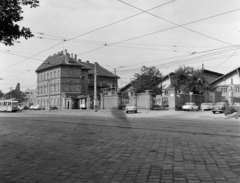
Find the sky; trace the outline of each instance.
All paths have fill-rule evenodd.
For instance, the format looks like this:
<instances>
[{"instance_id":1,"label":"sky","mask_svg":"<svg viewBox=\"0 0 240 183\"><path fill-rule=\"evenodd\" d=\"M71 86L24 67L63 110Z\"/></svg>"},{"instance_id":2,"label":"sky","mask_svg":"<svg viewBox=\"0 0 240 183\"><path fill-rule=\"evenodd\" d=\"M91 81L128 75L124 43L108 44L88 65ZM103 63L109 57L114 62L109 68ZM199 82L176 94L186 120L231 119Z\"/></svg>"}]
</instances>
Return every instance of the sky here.
<instances>
[{"instance_id":1,"label":"sky","mask_svg":"<svg viewBox=\"0 0 240 183\"><path fill-rule=\"evenodd\" d=\"M126 0L122 1L114 0L90 0L86 1L72 0L41 0L39 7L35 8L23 7L23 14L24 20L18 23L20 26L29 27L35 36L28 39L21 38L15 42L14 46L6 46L0 42L0 90L4 92L10 91L11 86L14 90L18 82L20 83L22 92L28 88L35 89L37 84L37 76L35 71L40 64L49 56L62 50L67 48L68 53L78 54L78 58L83 61L98 62L100 65L113 72L115 67L118 76L122 79L119 80L119 88L129 83L134 76L134 73L138 73L143 65L148 66L154 66L160 70L164 76L176 70L180 66L190 66L196 68L203 68L224 74L240 66L240 0L234 0L229 1L225 0L177 0L173 1L169 0Z\"/></svg>"}]
</instances>

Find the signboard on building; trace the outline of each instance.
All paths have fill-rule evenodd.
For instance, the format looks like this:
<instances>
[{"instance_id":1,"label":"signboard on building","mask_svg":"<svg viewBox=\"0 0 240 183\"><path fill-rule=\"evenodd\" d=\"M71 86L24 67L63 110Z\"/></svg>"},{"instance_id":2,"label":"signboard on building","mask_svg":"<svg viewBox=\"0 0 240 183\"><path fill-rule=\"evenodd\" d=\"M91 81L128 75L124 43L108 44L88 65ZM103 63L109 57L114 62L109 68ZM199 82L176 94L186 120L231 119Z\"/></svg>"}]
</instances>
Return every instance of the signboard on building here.
<instances>
[{"instance_id":1,"label":"signboard on building","mask_svg":"<svg viewBox=\"0 0 240 183\"><path fill-rule=\"evenodd\" d=\"M232 84L228 86L229 93L230 92L234 92L234 85Z\"/></svg>"}]
</instances>

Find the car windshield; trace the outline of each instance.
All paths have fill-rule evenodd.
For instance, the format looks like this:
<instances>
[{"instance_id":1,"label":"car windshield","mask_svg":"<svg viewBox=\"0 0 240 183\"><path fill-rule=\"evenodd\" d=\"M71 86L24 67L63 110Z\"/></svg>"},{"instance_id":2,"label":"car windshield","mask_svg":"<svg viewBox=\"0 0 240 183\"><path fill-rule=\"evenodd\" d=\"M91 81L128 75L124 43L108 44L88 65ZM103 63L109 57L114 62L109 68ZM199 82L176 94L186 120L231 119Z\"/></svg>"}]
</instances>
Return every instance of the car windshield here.
<instances>
[{"instance_id":1,"label":"car windshield","mask_svg":"<svg viewBox=\"0 0 240 183\"><path fill-rule=\"evenodd\" d=\"M185 103L185 105L193 105L195 103Z\"/></svg>"},{"instance_id":2,"label":"car windshield","mask_svg":"<svg viewBox=\"0 0 240 183\"><path fill-rule=\"evenodd\" d=\"M224 102L218 102L214 105L224 105Z\"/></svg>"}]
</instances>

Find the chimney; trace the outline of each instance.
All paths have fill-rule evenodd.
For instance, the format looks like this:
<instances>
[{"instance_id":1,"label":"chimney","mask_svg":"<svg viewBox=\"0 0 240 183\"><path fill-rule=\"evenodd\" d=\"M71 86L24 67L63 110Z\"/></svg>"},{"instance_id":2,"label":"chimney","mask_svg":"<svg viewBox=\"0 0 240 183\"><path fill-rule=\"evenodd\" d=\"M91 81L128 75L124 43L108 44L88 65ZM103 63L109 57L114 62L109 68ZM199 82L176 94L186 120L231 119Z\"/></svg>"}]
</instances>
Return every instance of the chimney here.
<instances>
[{"instance_id":1,"label":"chimney","mask_svg":"<svg viewBox=\"0 0 240 183\"><path fill-rule=\"evenodd\" d=\"M74 54L74 58L77 62L77 54Z\"/></svg>"},{"instance_id":2,"label":"chimney","mask_svg":"<svg viewBox=\"0 0 240 183\"><path fill-rule=\"evenodd\" d=\"M87 61L85 62L89 63L91 62Z\"/></svg>"},{"instance_id":3,"label":"chimney","mask_svg":"<svg viewBox=\"0 0 240 183\"><path fill-rule=\"evenodd\" d=\"M81 59L78 59L78 62L81 62Z\"/></svg>"},{"instance_id":4,"label":"chimney","mask_svg":"<svg viewBox=\"0 0 240 183\"><path fill-rule=\"evenodd\" d=\"M73 58L73 53L71 53L71 58Z\"/></svg>"},{"instance_id":5,"label":"chimney","mask_svg":"<svg viewBox=\"0 0 240 183\"><path fill-rule=\"evenodd\" d=\"M65 62L68 63L69 63L69 53L68 55L67 50L66 48L63 52L65 57Z\"/></svg>"}]
</instances>

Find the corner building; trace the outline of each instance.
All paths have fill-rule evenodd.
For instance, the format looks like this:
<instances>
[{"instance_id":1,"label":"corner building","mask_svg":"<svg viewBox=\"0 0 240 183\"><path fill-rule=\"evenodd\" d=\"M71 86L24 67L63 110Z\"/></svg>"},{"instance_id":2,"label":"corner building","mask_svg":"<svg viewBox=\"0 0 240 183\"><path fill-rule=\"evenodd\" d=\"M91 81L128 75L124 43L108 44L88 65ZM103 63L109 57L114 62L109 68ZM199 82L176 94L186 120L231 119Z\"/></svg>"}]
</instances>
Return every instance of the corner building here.
<instances>
[{"instance_id":1,"label":"corner building","mask_svg":"<svg viewBox=\"0 0 240 183\"><path fill-rule=\"evenodd\" d=\"M59 109L79 109L80 106L79 101L79 96L83 96L87 97L88 91L88 72L89 68L82 64L80 60L77 60L77 56L75 53L74 58L72 53L70 57L70 54L65 50L48 57L36 70L37 76L37 103L47 108L51 107L55 107Z\"/></svg>"}]
</instances>

